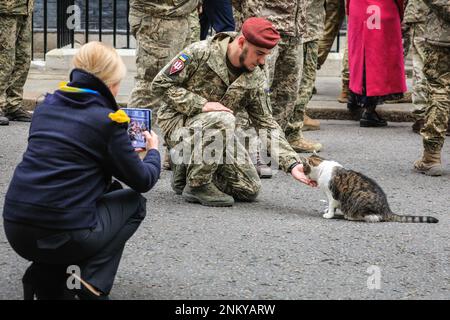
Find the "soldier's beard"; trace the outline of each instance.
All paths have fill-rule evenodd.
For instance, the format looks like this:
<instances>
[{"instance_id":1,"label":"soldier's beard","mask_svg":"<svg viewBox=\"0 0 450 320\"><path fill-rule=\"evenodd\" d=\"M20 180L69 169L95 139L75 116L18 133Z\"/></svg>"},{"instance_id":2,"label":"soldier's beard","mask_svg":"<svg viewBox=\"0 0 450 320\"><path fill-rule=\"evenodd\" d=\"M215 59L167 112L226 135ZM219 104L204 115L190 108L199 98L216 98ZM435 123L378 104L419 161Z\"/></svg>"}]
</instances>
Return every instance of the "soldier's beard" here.
<instances>
[{"instance_id":1,"label":"soldier's beard","mask_svg":"<svg viewBox=\"0 0 450 320\"><path fill-rule=\"evenodd\" d=\"M242 68L246 70L248 72L252 72L253 70L248 69L245 65L244 63L247 57L248 52L248 48L246 47L244 47L242 52L240 56L239 55L239 60L241 67Z\"/></svg>"}]
</instances>

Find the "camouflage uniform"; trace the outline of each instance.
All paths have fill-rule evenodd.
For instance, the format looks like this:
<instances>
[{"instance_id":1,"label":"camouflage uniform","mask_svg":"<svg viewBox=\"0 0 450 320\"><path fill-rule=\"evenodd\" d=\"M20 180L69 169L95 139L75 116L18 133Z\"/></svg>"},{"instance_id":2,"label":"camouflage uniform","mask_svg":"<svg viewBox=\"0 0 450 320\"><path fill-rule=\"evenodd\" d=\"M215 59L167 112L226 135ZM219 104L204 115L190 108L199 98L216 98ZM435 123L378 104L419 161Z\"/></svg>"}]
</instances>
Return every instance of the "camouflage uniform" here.
<instances>
[{"instance_id":1,"label":"camouflage uniform","mask_svg":"<svg viewBox=\"0 0 450 320\"><path fill-rule=\"evenodd\" d=\"M253 16L267 18L281 34L281 38L280 42L268 59L266 65L267 85L271 90L271 99L273 102L273 116L285 132L288 139L301 137L302 133L301 130L303 123L295 118L294 108L299 88L302 64L303 57L297 53L301 51L302 46L301 41L301 35L304 29L304 19L297 18L302 14L301 7L302 0L290 1L278 0L274 1L260 0L246 0L242 1L236 1L233 3L236 9L240 12L241 21Z\"/></svg>"},{"instance_id":2,"label":"camouflage uniform","mask_svg":"<svg viewBox=\"0 0 450 320\"><path fill-rule=\"evenodd\" d=\"M408 0L403 21L405 27L408 31L409 39L405 39L405 42L411 44L411 54L413 63L414 85L412 98L415 109L413 114L417 120L423 119L425 115L426 103L426 79L423 73L425 54L425 42L423 37L425 30L425 22L429 10L425 3L421 0ZM405 54L407 54L409 47L405 49Z\"/></svg>"},{"instance_id":3,"label":"camouflage uniform","mask_svg":"<svg viewBox=\"0 0 450 320\"><path fill-rule=\"evenodd\" d=\"M424 71L427 81L427 90L428 94L427 105L425 115L425 125L421 132L425 151L431 153L440 153L445 140L445 133L448 127L448 123L450 114L450 6L448 0L423 0L431 10L427 18L427 23L424 37L426 42L424 66Z\"/></svg>"},{"instance_id":4,"label":"camouflage uniform","mask_svg":"<svg viewBox=\"0 0 450 320\"><path fill-rule=\"evenodd\" d=\"M189 16L188 20L190 33L188 38L183 48L195 42L200 41L200 27L198 11L194 10Z\"/></svg>"},{"instance_id":5,"label":"camouflage uniform","mask_svg":"<svg viewBox=\"0 0 450 320\"><path fill-rule=\"evenodd\" d=\"M130 8L129 21L131 30L137 41L136 57L137 71L135 86L131 93L129 106L135 107L155 109L158 104L158 99L151 94L150 87L151 82L156 75L170 60L174 56L185 46L189 38L190 31L188 17L198 6L200 0L130 0Z\"/></svg>"},{"instance_id":6,"label":"camouflage uniform","mask_svg":"<svg viewBox=\"0 0 450 320\"><path fill-rule=\"evenodd\" d=\"M32 34L31 25L34 0L2 0L0 3L0 103L0 111L4 111L7 116L22 108L23 96L23 90L29 71L31 60L31 40Z\"/></svg>"},{"instance_id":7,"label":"camouflage uniform","mask_svg":"<svg viewBox=\"0 0 450 320\"><path fill-rule=\"evenodd\" d=\"M258 129L266 129L274 137L267 140L270 146L273 142L279 146L277 153L270 156L275 159L279 159L279 166L287 172L290 166L301 159L286 141L280 128L272 116L270 100L265 89L266 82L265 75L261 68L257 68L252 72L245 72L233 81L226 60L227 45L238 35L234 33L220 33L207 40L195 43L183 50L179 57L186 61L184 69L170 76L171 70L177 59L167 65L155 78L152 84L152 90L163 98L163 103L158 113L158 124L164 135L165 140L171 148L175 148L178 142L177 134L184 128L195 132L195 128L199 128L201 133L210 135L232 133L230 139L236 139L234 132L236 121L234 115L226 112L215 112L203 113L202 109L205 103L216 101L233 110L234 114L244 110L248 113L252 125ZM256 170L249 158L249 154L239 142L235 140L235 145L238 151L245 155L245 164L237 164L234 159L226 164L208 163L194 163L191 158L206 148L208 139L203 138L204 144L194 143L195 135L190 135L184 142L193 144L193 151L188 157L187 180L188 186L195 187L205 185L213 181L220 190L238 199L252 199L259 191L261 184ZM230 151L223 148L225 153Z\"/></svg>"},{"instance_id":8,"label":"camouflage uniform","mask_svg":"<svg viewBox=\"0 0 450 320\"><path fill-rule=\"evenodd\" d=\"M319 46L319 41L322 37L324 26L325 13L324 0L303 0L302 9L303 12L302 17L304 19L305 31L302 36L303 46L303 71L296 104L296 117L301 121L303 121L307 104L308 104L311 99L316 77L317 69Z\"/></svg>"},{"instance_id":9,"label":"camouflage uniform","mask_svg":"<svg viewBox=\"0 0 450 320\"><path fill-rule=\"evenodd\" d=\"M324 31L323 35L319 42L318 66L318 70L324 64L330 51L336 37L337 37L340 28L345 18L345 0L326 0L326 9Z\"/></svg>"}]
</instances>

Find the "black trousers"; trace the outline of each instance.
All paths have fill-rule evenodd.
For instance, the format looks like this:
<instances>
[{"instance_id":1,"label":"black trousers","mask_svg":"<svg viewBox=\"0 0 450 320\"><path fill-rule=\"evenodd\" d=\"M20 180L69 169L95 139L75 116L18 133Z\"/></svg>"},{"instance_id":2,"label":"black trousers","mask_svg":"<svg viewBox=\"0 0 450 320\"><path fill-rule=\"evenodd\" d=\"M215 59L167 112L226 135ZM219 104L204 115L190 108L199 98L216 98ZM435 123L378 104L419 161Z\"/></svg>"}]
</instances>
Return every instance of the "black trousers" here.
<instances>
[{"instance_id":1,"label":"black trousers","mask_svg":"<svg viewBox=\"0 0 450 320\"><path fill-rule=\"evenodd\" d=\"M92 229L69 230L65 231L48 229L6 221L4 221L5 232L8 240L13 249L22 257L35 263L46 264L54 264L79 267L81 272L81 278L89 283L106 295L110 293L126 242L134 234L146 215L146 199L131 189L114 191L106 194L97 203L98 225Z\"/></svg>"},{"instance_id":2,"label":"black trousers","mask_svg":"<svg viewBox=\"0 0 450 320\"><path fill-rule=\"evenodd\" d=\"M203 13L200 17L200 39L205 40L209 33L212 27L216 32L216 33L230 31L235 31L235 23L231 1L232 0L205 0L203 3Z\"/></svg>"}]
</instances>

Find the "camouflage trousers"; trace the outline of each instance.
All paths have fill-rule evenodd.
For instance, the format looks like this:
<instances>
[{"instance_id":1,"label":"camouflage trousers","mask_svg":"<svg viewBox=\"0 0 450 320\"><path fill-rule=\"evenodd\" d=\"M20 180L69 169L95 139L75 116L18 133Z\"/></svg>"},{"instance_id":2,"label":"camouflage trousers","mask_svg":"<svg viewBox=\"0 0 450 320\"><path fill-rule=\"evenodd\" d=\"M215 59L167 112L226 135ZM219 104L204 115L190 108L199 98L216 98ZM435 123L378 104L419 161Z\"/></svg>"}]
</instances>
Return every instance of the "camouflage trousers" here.
<instances>
[{"instance_id":1,"label":"camouflage trousers","mask_svg":"<svg viewBox=\"0 0 450 320\"><path fill-rule=\"evenodd\" d=\"M23 90L29 71L31 60L31 15L25 16L4 15L0 14L0 107L6 114L13 113L22 106L23 98Z\"/></svg>"},{"instance_id":2,"label":"camouflage trousers","mask_svg":"<svg viewBox=\"0 0 450 320\"><path fill-rule=\"evenodd\" d=\"M324 64L330 51L335 39L344 20L345 16L345 0L326 0L326 13L325 20L324 33L322 39L320 39L319 43L318 66L318 70Z\"/></svg>"},{"instance_id":3,"label":"camouflage trousers","mask_svg":"<svg viewBox=\"0 0 450 320\"><path fill-rule=\"evenodd\" d=\"M347 39L346 39L344 47L344 54L342 62L341 78L342 82L342 86L348 90L349 86L349 68L348 49L348 43Z\"/></svg>"},{"instance_id":4,"label":"camouflage trousers","mask_svg":"<svg viewBox=\"0 0 450 320\"><path fill-rule=\"evenodd\" d=\"M278 45L272 52L266 61L265 70L267 82L266 85L269 92L272 108L272 113L274 118L285 133L286 138L302 135L303 119L300 119L295 109L300 82L303 60L303 56L298 53L302 51L301 41L299 38L282 35L281 39ZM250 128L248 116L245 111L241 111L236 115L238 124L245 130Z\"/></svg>"},{"instance_id":5,"label":"camouflage trousers","mask_svg":"<svg viewBox=\"0 0 450 320\"><path fill-rule=\"evenodd\" d=\"M199 114L185 120L182 128L178 119L172 119L177 122L174 126L169 119L165 120L159 119L158 123L165 135L165 139L171 150L172 161L176 164L182 163L187 164L187 183L194 188L212 182L223 192L239 200L247 201L255 199L261 187L260 179L248 152L235 135L236 119L232 114L225 112L210 112ZM164 132L164 128L171 128L171 133ZM181 137L183 142L179 142Z\"/></svg>"},{"instance_id":6,"label":"camouflage trousers","mask_svg":"<svg viewBox=\"0 0 450 320\"><path fill-rule=\"evenodd\" d=\"M303 122L307 104L308 104L311 98L316 79L318 58L319 43L318 39L313 41L310 41L303 44L303 70L295 108L295 116L297 120Z\"/></svg>"},{"instance_id":7,"label":"camouflage trousers","mask_svg":"<svg viewBox=\"0 0 450 320\"><path fill-rule=\"evenodd\" d=\"M446 131L448 127L448 123L450 115L450 47L435 46L425 42L425 54L424 67L423 71L427 81L427 104L425 112L425 124L421 132L423 140L424 149L429 152L440 152L444 144Z\"/></svg>"},{"instance_id":8,"label":"camouflage trousers","mask_svg":"<svg viewBox=\"0 0 450 320\"><path fill-rule=\"evenodd\" d=\"M187 45L200 41L200 27L199 16L197 10L194 10L189 16L188 21L190 33L188 38L187 41Z\"/></svg>"},{"instance_id":9,"label":"camouflage trousers","mask_svg":"<svg viewBox=\"0 0 450 320\"><path fill-rule=\"evenodd\" d=\"M426 78L423 72L425 56L425 41L423 37L425 30L425 25L421 23L417 23L410 26L410 43L411 41L410 53L412 57L413 67L413 88L412 99L414 106L413 116L418 120L425 117L427 94L427 83Z\"/></svg>"},{"instance_id":10,"label":"camouflage trousers","mask_svg":"<svg viewBox=\"0 0 450 320\"><path fill-rule=\"evenodd\" d=\"M171 19L165 19L157 17L147 16L139 16L131 14L129 18L130 22L131 30L136 39L137 45L136 54L137 74L135 80L135 85L131 93L129 104L130 107L148 108L153 110L155 115L159 102L159 98L152 95L151 90L151 83L156 75L185 47L189 36L189 25L187 17L183 17Z\"/></svg>"}]
</instances>

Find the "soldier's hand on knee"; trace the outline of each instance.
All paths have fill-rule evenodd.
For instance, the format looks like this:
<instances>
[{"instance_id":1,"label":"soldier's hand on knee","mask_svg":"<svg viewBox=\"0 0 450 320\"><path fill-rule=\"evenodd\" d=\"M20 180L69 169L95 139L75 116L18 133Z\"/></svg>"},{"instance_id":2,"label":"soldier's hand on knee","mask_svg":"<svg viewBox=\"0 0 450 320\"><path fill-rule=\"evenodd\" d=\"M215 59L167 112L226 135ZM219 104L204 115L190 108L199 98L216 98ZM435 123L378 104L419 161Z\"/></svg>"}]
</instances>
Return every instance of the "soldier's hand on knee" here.
<instances>
[{"instance_id":1,"label":"soldier's hand on knee","mask_svg":"<svg viewBox=\"0 0 450 320\"><path fill-rule=\"evenodd\" d=\"M294 178L299 181L303 183L312 187L317 187L317 182L310 179L305 175L303 170L303 166L302 164L298 164L292 169L291 173Z\"/></svg>"},{"instance_id":2,"label":"soldier's hand on knee","mask_svg":"<svg viewBox=\"0 0 450 320\"><path fill-rule=\"evenodd\" d=\"M225 106L218 102L207 102L204 106L202 110L204 112L228 112L233 114L233 111Z\"/></svg>"}]
</instances>

